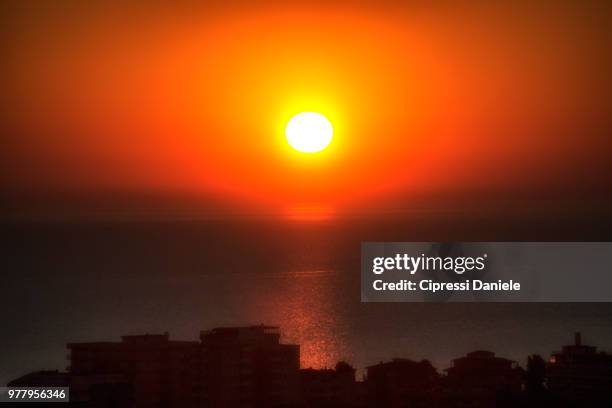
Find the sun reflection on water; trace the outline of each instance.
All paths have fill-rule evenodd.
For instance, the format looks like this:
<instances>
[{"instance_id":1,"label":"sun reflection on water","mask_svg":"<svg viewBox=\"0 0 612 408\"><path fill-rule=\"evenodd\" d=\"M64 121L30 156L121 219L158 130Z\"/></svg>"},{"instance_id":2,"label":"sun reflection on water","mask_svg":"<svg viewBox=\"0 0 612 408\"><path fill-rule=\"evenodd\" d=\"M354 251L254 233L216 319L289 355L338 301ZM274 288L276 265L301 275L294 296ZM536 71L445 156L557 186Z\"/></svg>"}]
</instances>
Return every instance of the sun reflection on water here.
<instances>
[{"instance_id":1,"label":"sun reflection on water","mask_svg":"<svg viewBox=\"0 0 612 408\"><path fill-rule=\"evenodd\" d=\"M284 342L301 344L301 367L312 367L316 368L333 367L340 359L351 360L352 354L349 350L347 342L346 323L342 321L334 296L334 282L337 278L337 271L329 270L311 270L286 273L276 275L275 290L269 292L271 296L266 296L261 300L260 309L257 314L277 324L281 327Z\"/></svg>"},{"instance_id":2,"label":"sun reflection on water","mask_svg":"<svg viewBox=\"0 0 612 408\"><path fill-rule=\"evenodd\" d=\"M333 207L316 204L305 204L303 205L298 205L286 208L283 213L285 219L293 221L320 221L332 219L335 217L336 213Z\"/></svg>"}]
</instances>

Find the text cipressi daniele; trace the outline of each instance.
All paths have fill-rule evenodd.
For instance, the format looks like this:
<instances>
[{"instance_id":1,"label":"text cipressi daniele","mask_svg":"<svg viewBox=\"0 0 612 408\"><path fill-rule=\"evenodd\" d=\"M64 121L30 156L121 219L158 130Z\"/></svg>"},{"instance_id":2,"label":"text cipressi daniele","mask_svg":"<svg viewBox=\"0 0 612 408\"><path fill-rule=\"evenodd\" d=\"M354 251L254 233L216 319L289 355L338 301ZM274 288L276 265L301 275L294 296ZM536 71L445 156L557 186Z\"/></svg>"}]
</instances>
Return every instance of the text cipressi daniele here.
<instances>
[{"instance_id":1,"label":"text cipressi daniele","mask_svg":"<svg viewBox=\"0 0 612 408\"><path fill-rule=\"evenodd\" d=\"M487 257L486 253L479 256L454 257L428 256L424 255L414 256L405 253L387 257L374 257L372 261L372 272L377 275L381 275L387 271L404 271L412 275L420 271L427 272L434 272L439 271L458 275L462 275L466 272L472 272L477 273L485 270ZM520 291L520 282L508 281L486 282L478 279L474 279L457 282L438 282L434 280L426 279L415 282L405 279L395 282L384 282L381 278L372 282L375 291L388 290L421 290L434 292L450 290L469 291L491 290L496 291Z\"/></svg>"}]
</instances>

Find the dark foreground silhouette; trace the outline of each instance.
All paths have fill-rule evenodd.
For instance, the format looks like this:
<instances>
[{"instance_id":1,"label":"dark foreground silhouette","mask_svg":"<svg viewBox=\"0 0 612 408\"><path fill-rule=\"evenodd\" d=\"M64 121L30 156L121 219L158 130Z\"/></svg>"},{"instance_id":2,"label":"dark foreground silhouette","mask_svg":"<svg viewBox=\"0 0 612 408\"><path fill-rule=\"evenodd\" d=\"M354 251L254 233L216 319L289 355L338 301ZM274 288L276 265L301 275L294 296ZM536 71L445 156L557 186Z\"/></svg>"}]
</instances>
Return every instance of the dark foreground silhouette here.
<instances>
[{"instance_id":1,"label":"dark foreground silhouette","mask_svg":"<svg viewBox=\"0 0 612 408\"><path fill-rule=\"evenodd\" d=\"M494 352L479 350L453 360L450 366L441 373L427 360L417 361L400 358L366 367L363 381L357 381L355 368L345 362L340 362L332 369L300 369L300 345L281 344L279 327L259 325L247 327L224 327L201 332L199 341L170 341L168 333L123 336L120 342L68 343L70 364L66 372L52 371L33 372L10 382L10 387L70 387L70 403L53 404L58 406L109 407L347 407L547 407L612 406L612 355L597 351L596 347L582 344L580 333L576 333L574 344L564 346L560 352L553 352L548 361L537 355L527 357L526 369L521 368L517 362L496 356Z\"/></svg>"}]
</instances>

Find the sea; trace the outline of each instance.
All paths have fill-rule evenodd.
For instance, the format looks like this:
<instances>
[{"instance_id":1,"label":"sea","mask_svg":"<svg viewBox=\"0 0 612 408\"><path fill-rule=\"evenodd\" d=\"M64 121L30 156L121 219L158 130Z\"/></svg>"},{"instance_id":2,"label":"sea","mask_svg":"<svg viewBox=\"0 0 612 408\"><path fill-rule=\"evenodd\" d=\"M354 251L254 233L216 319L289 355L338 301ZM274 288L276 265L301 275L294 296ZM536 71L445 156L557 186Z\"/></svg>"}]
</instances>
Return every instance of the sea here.
<instances>
[{"instance_id":1,"label":"sea","mask_svg":"<svg viewBox=\"0 0 612 408\"><path fill-rule=\"evenodd\" d=\"M495 240L561 240L589 238L589 230L565 229L553 223L546 228L517 230L510 222L493 229L485 222L414 219L388 219L296 219L257 218L121 221L47 221L2 223L2 271L0 277L0 304L3 310L0 331L0 385L31 371L67 368L68 342L119 341L122 335L168 333L173 340L198 340L201 331L219 327L267 324L280 327L282 342L300 344L302 367L332 367L341 360L351 363L362 376L367 366L398 357L430 361L442 372L454 359L474 350L491 350L524 366L528 355L539 354L545 358L573 340L574 331L582 331L583 342L612 351L612 303L448 303L362 303L360 295L360 246L362 241Z\"/></svg>"}]
</instances>

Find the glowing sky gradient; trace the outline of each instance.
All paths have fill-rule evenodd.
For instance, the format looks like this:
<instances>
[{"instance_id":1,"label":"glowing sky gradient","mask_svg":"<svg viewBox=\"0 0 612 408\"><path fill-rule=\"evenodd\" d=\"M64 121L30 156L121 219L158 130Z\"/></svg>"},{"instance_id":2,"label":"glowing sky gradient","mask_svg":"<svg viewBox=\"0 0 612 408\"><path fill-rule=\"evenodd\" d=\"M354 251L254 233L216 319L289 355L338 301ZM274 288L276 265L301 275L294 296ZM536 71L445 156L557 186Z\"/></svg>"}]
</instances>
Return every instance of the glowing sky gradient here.
<instances>
[{"instance_id":1,"label":"glowing sky gradient","mask_svg":"<svg viewBox=\"0 0 612 408\"><path fill-rule=\"evenodd\" d=\"M8 47L4 78L8 80L2 156L3 190L15 200L34 195L38 204L61 194L81 197L96 191L96 202L119 202L118 196L180 197L196 204L171 207L179 212L201 208L243 206L253 212L319 206L324 211L363 206L377 209L434 205L446 207L485 196L496 202L521 196L540 201L564 199L588 207L600 203L610 190L610 184L600 176L610 170L609 74L612 70L607 36L611 13L603 1L580 5L560 2L528 2L504 6L470 2L433 5L398 2L378 2L374 5L268 2L240 2L201 6L189 3L133 6L74 2L16 2L4 9L2 29ZM319 111L334 123L334 143L321 154L306 158L286 146L283 129L290 117L301 111ZM150 199L133 197L130 209L150 209Z\"/></svg>"}]
</instances>

